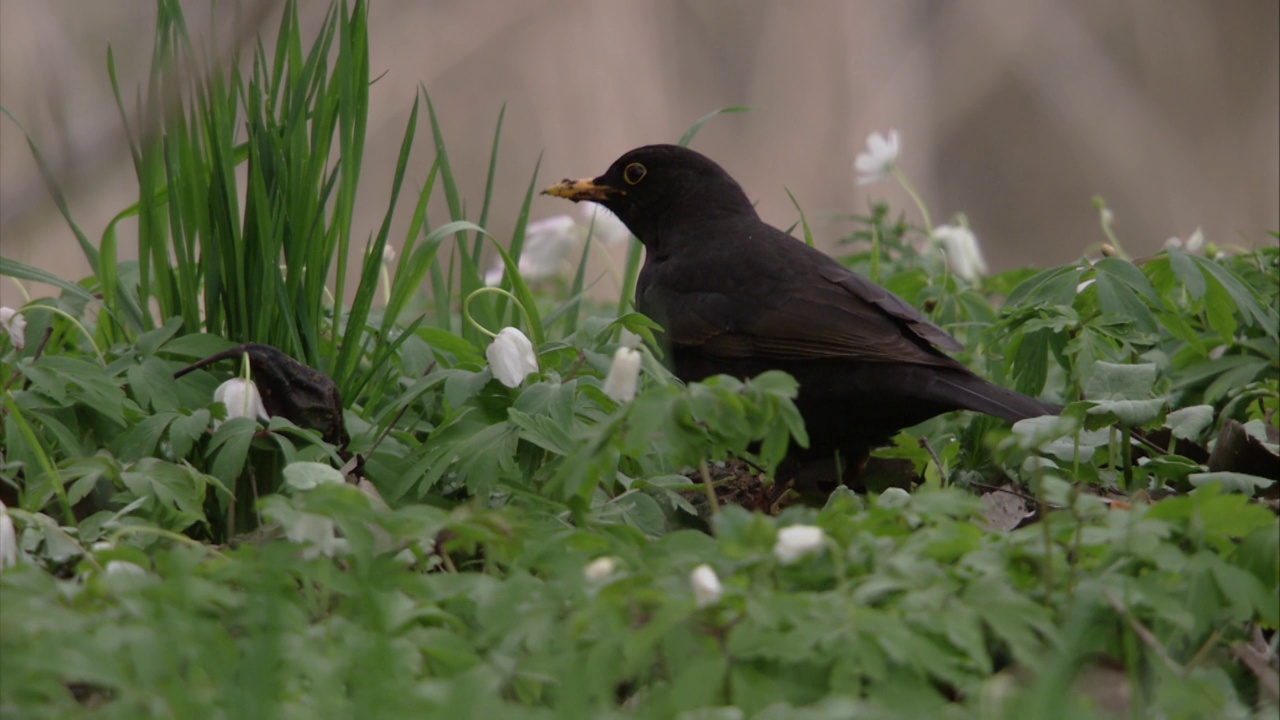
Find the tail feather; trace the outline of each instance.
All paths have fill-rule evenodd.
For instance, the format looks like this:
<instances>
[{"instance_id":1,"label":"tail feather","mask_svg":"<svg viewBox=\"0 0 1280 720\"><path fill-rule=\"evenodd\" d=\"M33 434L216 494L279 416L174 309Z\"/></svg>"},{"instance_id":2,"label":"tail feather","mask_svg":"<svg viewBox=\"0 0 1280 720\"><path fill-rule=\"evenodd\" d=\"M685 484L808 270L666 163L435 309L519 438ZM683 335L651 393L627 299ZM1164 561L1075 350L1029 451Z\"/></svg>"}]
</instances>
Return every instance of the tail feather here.
<instances>
[{"instance_id":1,"label":"tail feather","mask_svg":"<svg viewBox=\"0 0 1280 720\"><path fill-rule=\"evenodd\" d=\"M1014 391L1003 388L974 375L938 375L935 390L944 390L940 394L946 401L959 407L980 412L1013 422L1018 420L1046 415L1056 415L1061 411L1061 407L1045 403Z\"/></svg>"}]
</instances>

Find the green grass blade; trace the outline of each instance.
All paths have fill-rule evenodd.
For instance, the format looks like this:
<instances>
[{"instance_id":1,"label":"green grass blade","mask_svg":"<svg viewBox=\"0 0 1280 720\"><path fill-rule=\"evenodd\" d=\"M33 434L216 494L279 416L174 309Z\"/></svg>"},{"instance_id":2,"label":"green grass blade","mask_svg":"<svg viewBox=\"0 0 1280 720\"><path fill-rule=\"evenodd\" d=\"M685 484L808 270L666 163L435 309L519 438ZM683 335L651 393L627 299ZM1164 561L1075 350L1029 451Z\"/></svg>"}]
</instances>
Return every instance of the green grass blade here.
<instances>
[{"instance_id":1,"label":"green grass blade","mask_svg":"<svg viewBox=\"0 0 1280 720\"><path fill-rule=\"evenodd\" d=\"M683 147L687 147L705 124L712 119L719 115L751 112L754 108L746 106L731 106L716 110L698 119L692 125L681 137L677 144Z\"/></svg>"}]
</instances>

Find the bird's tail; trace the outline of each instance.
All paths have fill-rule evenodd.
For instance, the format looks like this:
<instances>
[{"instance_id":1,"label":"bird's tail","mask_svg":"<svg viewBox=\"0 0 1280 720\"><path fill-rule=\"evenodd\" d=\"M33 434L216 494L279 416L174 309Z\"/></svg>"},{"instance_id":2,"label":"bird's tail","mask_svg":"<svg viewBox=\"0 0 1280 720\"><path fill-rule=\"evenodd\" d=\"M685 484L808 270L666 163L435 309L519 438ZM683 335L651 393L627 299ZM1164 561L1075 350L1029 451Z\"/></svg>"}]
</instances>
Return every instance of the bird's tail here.
<instances>
[{"instance_id":1,"label":"bird's tail","mask_svg":"<svg viewBox=\"0 0 1280 720\"><path fill-rule=\"evenodd\" d=\"M1061 411L1061 407L1042 402L1014 391L998 386L975 375L963 374L937 376L935 390L941 390L947 401L959 407L980 412L1013 422L1018 420L1046 415L1056 415Z\"/></svg>"}]
</instances>

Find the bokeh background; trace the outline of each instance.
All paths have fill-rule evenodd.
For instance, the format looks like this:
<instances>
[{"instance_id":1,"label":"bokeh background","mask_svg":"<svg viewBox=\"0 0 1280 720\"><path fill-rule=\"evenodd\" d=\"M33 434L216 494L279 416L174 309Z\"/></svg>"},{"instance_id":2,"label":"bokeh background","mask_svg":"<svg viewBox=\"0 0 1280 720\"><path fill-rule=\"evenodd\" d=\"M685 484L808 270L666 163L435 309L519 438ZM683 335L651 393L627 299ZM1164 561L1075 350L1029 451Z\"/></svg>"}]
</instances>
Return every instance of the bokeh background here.
<instances>
[{"instance_id":1,"label":"bokeh background","mask_svg":"<svg viewBox=\"0 0 1280 720\"><path fill-rule=\"evenodd\" d=\"M903 165L940 223L964 211L994 269L1068 262L1102 239L1092 197L1102 196L1114 212L1118 236L1134 256L1157 251L1169 236L1187 236L1199 226L1211 243L1248 245L1272 241L1264 233L1280 226L1280 3L1270 0L1216 3L1169 0L878 2L719 0L637 2L548 0L373 0L371 14L371 115L356 230L373 233L381 220L405 123L419 82L429 89L441 118L451 158L472 206L479 207L495 121L504 102L507 107L491 230L506 238L536 160L543 153L540 183L600 173L619 153L641 144L676 140L695 119L721 106L748 105L754 112L714 119L692 146L718 160L745 186L767 220L785 228L798 218L784 190L793 191L823 244L849 232L846 216L882 198L919 220L907 197L892 183L858 187L852 163L871 131L900 130ZM154 27L154 5L140 0L0 0L0 103L32 132L65 192L74 216L91 238L137 196L124 133L106 76L106 48L113 47L125 95L145 81ZM0 116L0 252L75 280L88 272L75 241L51 202L20 129ZM192 35L218 56L230 58L237 43L261 34L269 47L279 21L282 2L183 3ZM432 160L426 127L419 132L409 189L425 178ZM572 211L563 202L541 197L533 206L534 218ZM327 3L302 2L304 29L318 27ZM20 304L12 283L0 280L3 305Z\"/></svg>"}]
</instances>

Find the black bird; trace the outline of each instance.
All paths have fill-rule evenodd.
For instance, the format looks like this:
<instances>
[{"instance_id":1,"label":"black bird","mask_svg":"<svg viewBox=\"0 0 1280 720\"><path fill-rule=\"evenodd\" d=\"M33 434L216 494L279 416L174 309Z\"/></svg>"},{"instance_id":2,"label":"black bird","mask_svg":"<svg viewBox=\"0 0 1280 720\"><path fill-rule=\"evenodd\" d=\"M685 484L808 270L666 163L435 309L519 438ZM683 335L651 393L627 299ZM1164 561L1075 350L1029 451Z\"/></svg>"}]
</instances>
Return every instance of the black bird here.
<instances>
[{"instance_id":1,"label":"black bird","mask_svg":"<svg viewBox=\"0 0 1280 720\"><path fill-rule=\"evenodd\" d=\"M762 221L741 186L714 161L694 151L674 145L649 145L625 153L599 178L563 181L544 190L545 195L598 202L616 214L645 246L646 256L636 289L637 309L663 326L675 374L687 383L722 373L746 379L769 369L785 370L799 381L798 406L811 439L809 449L792 455L802 461L832 457L835 450L855 473L872 448L885 444L901 429L954 409L974 410L1011 421L1057 412L1056 408L985 381L942 351L963 349L960 343L899 297L846 268L832 258Z\"/></svg>"}]
</instances>

